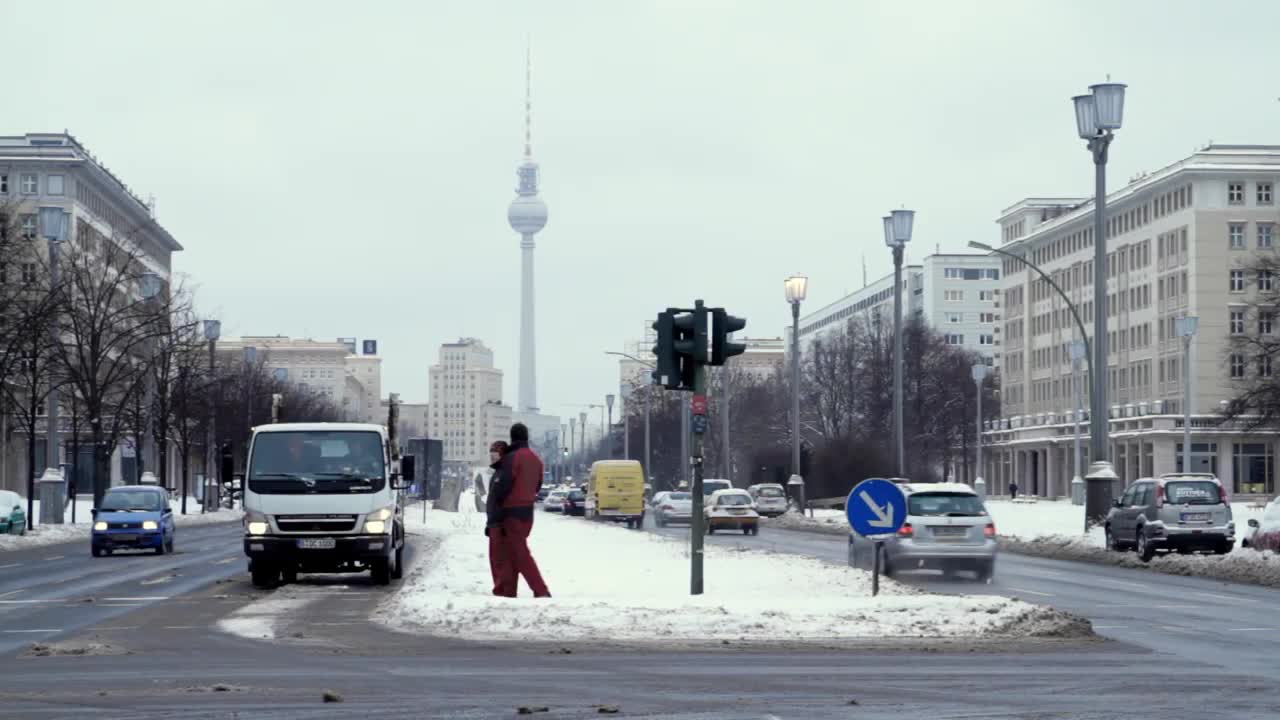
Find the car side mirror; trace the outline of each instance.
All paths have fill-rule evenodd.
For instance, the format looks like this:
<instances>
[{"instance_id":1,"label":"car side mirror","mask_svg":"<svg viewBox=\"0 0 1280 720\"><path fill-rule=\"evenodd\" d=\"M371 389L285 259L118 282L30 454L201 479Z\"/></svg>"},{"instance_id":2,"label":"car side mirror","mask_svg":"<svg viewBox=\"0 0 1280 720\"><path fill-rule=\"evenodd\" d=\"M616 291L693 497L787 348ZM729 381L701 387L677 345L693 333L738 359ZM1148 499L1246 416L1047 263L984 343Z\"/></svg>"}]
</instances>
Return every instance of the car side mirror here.
<instances>
[{"instance_id":1,"label":"car side mirror","mask_svg":"<svg viewBox=\"0 0 1280 720\"><path fill-rule=\"evenodd\" d=\"M1113 501L1113 506L1117 508L1122 508L1123 504L1121 499L1116 499L1114 500Z\"/></svg>"},{"instance_id":2,"label":"car side mirror","mask_svg":"<svg viewBox=\"0 0 1280 720\"><path fill-rule=\"evenodd\" d=\"M1259 520L1250 518L1247 522L1248 526L1252 528L1256 528L1260 527Z\"/></svg>"}]
</instances>

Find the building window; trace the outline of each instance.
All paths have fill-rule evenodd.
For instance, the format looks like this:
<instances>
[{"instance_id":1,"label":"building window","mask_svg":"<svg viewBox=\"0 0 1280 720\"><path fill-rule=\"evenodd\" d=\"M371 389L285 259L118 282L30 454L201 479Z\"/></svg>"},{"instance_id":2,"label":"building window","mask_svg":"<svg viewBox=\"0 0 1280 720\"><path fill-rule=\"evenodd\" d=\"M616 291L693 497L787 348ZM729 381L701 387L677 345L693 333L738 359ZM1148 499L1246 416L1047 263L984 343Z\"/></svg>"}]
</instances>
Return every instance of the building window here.
<instances>
[{"instance_id":1,"label":"building window","mask_svg":"<svg viewBox=\"0 0 1280 720\"><path fill-rule=\"evenodd\" d=\"M980 322L985 323L992 323L996 322L996 315L993 313L980 313Z\"/></svg>"},{"instance_id":2,"label":"building window","mask_svg":"<svg viewBox=\"0 0 1280 720\"><path fill-rule=\"evenodd\" d=\"M1244 333L1245 321L1245 315L1244 311L1230 311L1230 333L1234 335L1240 335Z\"/></svg>"},{"instance_id":3,"label":"building window","mask_svg":"<svg viewBox=\"0 0 1280 720\"><path fill-rule=\"evenodd\" d=\"M963 268L944 268L944 279L963 279Z\"/></svg>"},{"instance_id":4,"label":"building window","mask_svg":"<svg viewBox=\"0 0 1280 720\"><path fill-rule=\"evenodd\" d=\"M1260 270L1257 274L1258 289L1264 291L1271 291L1273 283L1273 275L1271 271L1267 270Z\"/></svg>"},{"instance_id":5,"label":"building window","mask_svg":"<svg viewBox=\"0 0 1280 720\"><path fill-rule=\"evenodd\" d=\"M944 298L946 302L963 302L964 298L964 290L944 290Z\"/></svg>"},{"instance_id":6,"label":"building window","mask_svg":"<svg viewBox=\"0 0 1280 720\"><path fill-rule=\"evenodd\" d=\"M37 216L33 214L24 214L21 218L20 232L22 237L29 240L36 238L38 233L37 222Z\"/></svg>"},{"instance_id":7,"label":"building window","mask_svg":"<svg viewBox=\"0 0 1280 720\"><path fill-rule=\"evenodd\" d=\"M1244 270L1231 270L1229 277L1230 278L1229 287L1230 292L1243 292L1244 288Z\"/></svg>"},{"instance_id":8,"label":"building window","mask_svg":"<svg viewBox=\"0 0 1280 720\"><path fill-rule=\"evenodd\" d=\"M963 313L947 313L946 316L947 322L957 324L963 322Z\"/></svg>"},{"instance_id":9,"label":"building window","mask_svg":"<svg viewBox=\"0 0 1280 720\"><path fill-rule=\"evenodd\" d=\"M1242 182L1230 182L1228 185L1228 204L1239 205L1244 203L1245 191L1245 184Z\"/></svg>"},{"instance_id":10,"label":"building window","mask_svg":"<svg viewBox=\"0 0 1280 720\"><path fill-rule=\"evenodd\" d=\"M27 195L35 195L38 190L38 185L37 176L34 174L21 174L21 193Z\"/></svg>"},{"instance_id":11,"label":"building window","mask_svg":"<svg viewBox=\"0 0 1280 720\"><path fill-rule=\"evenodd\" d=\"M978 290L978 297L979 301L992 301L994 298L994 291L990 290Z\"/></svg>"},{"instance_id":12,"label":"building window","mask_svg":"<svg viewBox=\"0 0 1280 720\"><path fill-rule=\"evenodd\" d=\"M1273 185L1269 182L1259 182L1257 185L1257 191L1256 195L1258 204L1263 205L1268 205L1273 203Z\"/></svg>"},{"instance_id":13,"label":"building window","mask_svg":"<svg viewBox=\"0 0 1280 720\"><path fill-rule=\"evenodd\" d=\"M1258 223L1257 228L1257 240L1259 248L1272 248L1274 236L1274 224L1270 223Z\"/></svg>"},{"instance_id":14,"label":"building window","mask_svg":"<svg viewBox=\"0 0 1280 720\"><path fill-rule=\"evenodd\" d=\"M947 345L964 345L964 336L959 334L949 334L944 337Z\"/></svg>"},{"instance_id":15,"label":"building window","mask_svg":"<svg viewBox=\"0 0 1280 720\"><path fill-rule=\"evenodd\" d=\"M1259 314L1258 332L1263 335L1270 335L1273 331L1274 317L1274 313L1270 312L1264 312Z\"/></svg>"},{"instance_id":16,"label":"building window","mask_svg":"<svg viewBox=\"0 0 1280 720\"><path fill-rule=\"evenodd\" d=\"M33 263L24 263L22 266L22 283L28 285L36 283L36 265Z\"/></svg>"},{"instance_id":17,"label":"building window","mask_svg":"<svg viewBox=\"0 0 1280 720\"><path fill-rule=\"evenodd\" d=\"M1262 377L1271 378L1273 373L1272 368L1272 359L1270 355L1265 355L1265 354L1259 357L1259 372Z\"/></svg>"},{"instance_id":18,"label":"building window","mask_svg":"<svg viewBox=\"0 0 1280 720\"><path fill-rule=\"evenodd\" d=\"M6 174L0 173L0 194L8 194L9 191L8 186L8 175Z\"/></svg>"},{"instance_id":19,"label":"building window","mask_svg":"<svg viewBox=\"0 0 1280 720\"><path fill-rule=\"evenodd\" d=\"M1246 246L1245 233L1246 235L1246 225L1243 223L1229 223L1229 247L1232 249L1244 249Z\"/></svg>"},{"instance_id":20,"label":"building window","mask_svg":"<svg viewBox=\"0 0 1280 720\"><path fill-rule=\"evenodd\" d=\"M64 175L48 175L46 181L46 186L47 194L60 196L64 194Z\"/></svg>"},{"instance_id":21,"label":"building window","mask_svg":"<svg viewBox=\"0 0 1280 720\"><path fill-rule=\"evenodd\" d=\"M1233 378L1244 378L1245 356L1241 354L1232 354L1230 357L1230 376Z\"/></svg>"},{"instance_id":22,"label":"building window","mask_svg":"<svg viewBox=\"0 0 1280 720\"><path fill-rule=\"evenodd\" d=\"M989 346L994 345L994 336L991 334L981 334L979 337L979 345L984 345Z\"/></svg>"}]
</instances>

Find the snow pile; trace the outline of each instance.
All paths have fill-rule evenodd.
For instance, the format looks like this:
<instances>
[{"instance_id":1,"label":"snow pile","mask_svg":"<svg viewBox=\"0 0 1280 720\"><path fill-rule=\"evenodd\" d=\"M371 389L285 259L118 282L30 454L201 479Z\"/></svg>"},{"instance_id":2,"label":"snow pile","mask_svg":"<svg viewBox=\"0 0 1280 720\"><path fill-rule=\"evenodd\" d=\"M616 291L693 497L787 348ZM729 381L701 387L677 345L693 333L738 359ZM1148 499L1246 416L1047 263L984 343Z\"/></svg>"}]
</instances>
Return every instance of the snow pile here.
<instances>
[{"instance_id":1,"label":"snow pile","mask_svg":"<svg viewBox=\"0 0 1280 720\"><path fill-rule=\"evenodd\" d=\"M762 526L766 527L841 535L846 535L850 529L846 516L843 511L833 510L813 510L813 518L806 515L801 515L793 510L789 510L785 514L772 518L762 518Z\"/></svg>"},{"instance_id":2,"label":"snow pile","mask_svg":"<svg viewBox=\"0 0 1280 720\"><path fill-rule=\"evenodd\" d=\"M432 551L408 576L397 593L379 608L374 617L394 629L481 640L695 643L791 643L863 638L961 638L1018 637L1090 634L1088 626L1046 609L1002 597L933 595L883 579L880 598L870 597L870 573L806 558L738 548L707 547L705 557L705 595L689 596L689 555L685 543L608 524L538 513L530 544L554 597L534 600L522 580L520 599L493 597L482 515L431 512L425 529L418 524Z\"/></svg>"},{"instance_id":3,"label":"snow pile","mask_svg":"<svg viewBox=\"0 0 1280 720\"><path fill-rule=\"evenodd\" d=\"M24 535L0 535L0 551L39 547L66 542L87 541L91 531L92 521L92 500L77 500L75 525L70 523L70 507L64 515L67 523L60 525L53 524L47 525L36 524L35 528ZM243 515L240 509L231 510L223 508L213 512L201 514L199 504L194 498L188 497L188 515L181 515L181 499L171 499L171 506L175 514L175 523L179 529L205 525L239 521ZM40 502L35 501L35 517L38 523Z\"/></svg>"},{"instance_id":4,"label":"snow pile","mask_svg":"<svg viewBox=\"0 0 1280 720\"><path fill-rule=\"evenodd\" d=\"M1042 536L1029 540L1007 536L1001 539L1001 550L1041 557L1148 570L1168 574L1200 577L1240 583L1280 588L1280 555L1239 548L1226 555L1197 555L1159 554L1149 563L1143 563L1135 553L1107 551L1092 534L1087 538L1079 536Z\"/></svg>"}]
</instances>

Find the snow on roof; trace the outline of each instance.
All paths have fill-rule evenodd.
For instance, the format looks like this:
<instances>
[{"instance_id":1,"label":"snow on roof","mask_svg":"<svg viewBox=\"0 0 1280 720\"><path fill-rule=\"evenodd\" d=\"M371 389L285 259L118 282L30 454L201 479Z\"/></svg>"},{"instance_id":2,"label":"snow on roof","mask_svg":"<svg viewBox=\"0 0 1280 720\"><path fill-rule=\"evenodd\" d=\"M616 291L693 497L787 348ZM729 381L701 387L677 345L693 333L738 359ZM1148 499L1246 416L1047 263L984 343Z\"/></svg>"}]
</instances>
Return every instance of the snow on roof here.
<instances>
[{"instance_id":1,"label":"snow on roof","mask_svg":"<svg viewBox=\"0 0 1280 720\"><path fill-rule=\"evenodd\" d=\"M297 432L320 431L369 431L382 433L386 431L383 425L363 423L277 423L254 427L255 432Z\"/></svg>"}]
</instances>

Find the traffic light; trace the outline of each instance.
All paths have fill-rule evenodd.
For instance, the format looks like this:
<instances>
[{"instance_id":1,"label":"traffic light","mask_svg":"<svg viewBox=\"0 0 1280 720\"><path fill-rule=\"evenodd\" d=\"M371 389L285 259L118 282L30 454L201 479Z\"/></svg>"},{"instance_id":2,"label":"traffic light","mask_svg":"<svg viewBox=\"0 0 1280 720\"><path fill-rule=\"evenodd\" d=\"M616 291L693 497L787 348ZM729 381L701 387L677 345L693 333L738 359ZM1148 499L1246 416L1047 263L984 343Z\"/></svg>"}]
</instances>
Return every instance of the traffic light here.
<instances>
[{"instance_id":1,"label":"traffic light","mask_svg":"<svg viewBox=\"0 0 1280 720\"><path fill-rule=\"evenodd\" d=\"M657 320L651 325L656 332L656 343L652 349L656 359L655 368L652 374L653 383L669 389L674 389L678 386L679 358L674 347L675 336L674 319L675 309L669 309L658 314Z\"/></svg>"},{"instance_id":2,"label":"traffic light","mask_svg":"<svg viewBox=\"0 0 1280 720\"><path fill-rule=\"evenodd\" d=\"M698 365L706 365L708 357L708 347L707 310L699 300L694 310L673 316L673 322L675 329L673 346L679 361L680 384L677 389L693 391L695 383L695 371Z\"/></svg>"},{"instance_id":3,"label":"traffic light","mask_svg":"<svg viewBox=\"0 0 1280 720\"><path fill-rule=\"evenodd\" d=\"M746 343L729 342L729 334L745 329L746 320L729 315L724 308L714 308L712 312L712 319L711 366L724 366L729 358L742 354L746 351Z\"/></svg>"}]
</instances>

